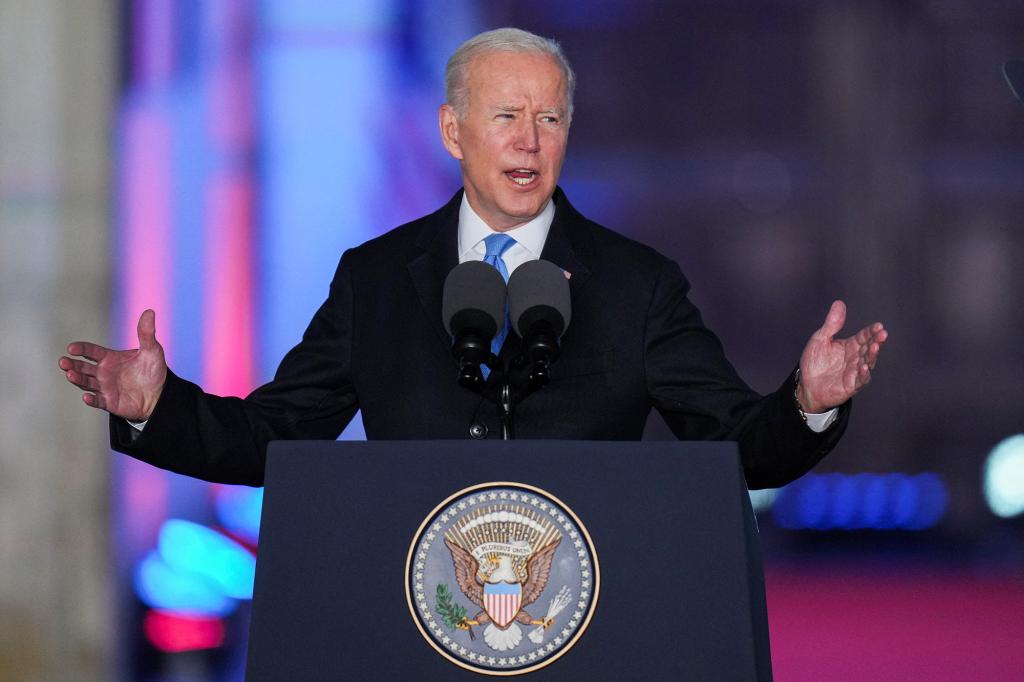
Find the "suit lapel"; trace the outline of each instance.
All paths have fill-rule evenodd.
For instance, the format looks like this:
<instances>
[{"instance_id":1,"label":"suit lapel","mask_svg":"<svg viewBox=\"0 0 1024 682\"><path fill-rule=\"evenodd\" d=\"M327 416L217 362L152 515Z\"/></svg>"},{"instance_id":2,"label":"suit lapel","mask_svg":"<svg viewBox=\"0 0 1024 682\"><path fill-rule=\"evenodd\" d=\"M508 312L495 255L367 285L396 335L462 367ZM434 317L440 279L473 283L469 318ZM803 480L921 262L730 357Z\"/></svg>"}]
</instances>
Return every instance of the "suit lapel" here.
<instances>
[{"instance_id":1,"label":"suit lapel","mask_svg":"<svg viewBox=\"0 0 1024 682\"><path fill-rule=\"evenodd\" d=\"M429 216L417 239L417 247L421 250L406 265L425 315L439 338L446 347L451 345L451 337L442 320L442 303L444 282L448 274L458 263L458 251L457 240L459 207L462 199L461 189L445 206Z\"/></svg>"},{"instance_id":2,"label":"suit lapel","mask_svg":"<svg viewBox=\"0 0 1024 682\"><path fill-rule=\"evenodd\" d=\"M561 189L557 188L554 196L556 212L540 259L552 262L570 275L569 283L574 308L579 296L589 279L591 273L584 261L589 253L591 245L583 227L586 219L571 206Z\"/></svg>"}]
</instances>

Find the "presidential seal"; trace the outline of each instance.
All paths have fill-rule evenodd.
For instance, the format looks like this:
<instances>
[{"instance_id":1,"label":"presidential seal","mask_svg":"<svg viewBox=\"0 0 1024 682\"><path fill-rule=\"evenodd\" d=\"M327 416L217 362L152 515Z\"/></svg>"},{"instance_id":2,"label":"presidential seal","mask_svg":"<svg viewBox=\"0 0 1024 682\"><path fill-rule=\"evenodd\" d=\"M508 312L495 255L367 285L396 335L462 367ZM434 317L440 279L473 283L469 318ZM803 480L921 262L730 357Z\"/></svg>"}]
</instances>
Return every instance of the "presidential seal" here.
<instances>
[{"instance_id":1,"label":"presidential seal","mask_svg":"<svg viewBox=\"0 0 1024 682\"><path fill-rule=\"evenodd\" d=\"M600 572L592 540L578 517L556 497L540 489L521 483L500 482L480 484L457 492L437 506L423 522L412 541L406 566L408 603L416 625L429 644L443 656L463 668L490 675L518 675L544 667L569 651L582 635L593 616L600 585Z\"/></svg>"}]
</instances>

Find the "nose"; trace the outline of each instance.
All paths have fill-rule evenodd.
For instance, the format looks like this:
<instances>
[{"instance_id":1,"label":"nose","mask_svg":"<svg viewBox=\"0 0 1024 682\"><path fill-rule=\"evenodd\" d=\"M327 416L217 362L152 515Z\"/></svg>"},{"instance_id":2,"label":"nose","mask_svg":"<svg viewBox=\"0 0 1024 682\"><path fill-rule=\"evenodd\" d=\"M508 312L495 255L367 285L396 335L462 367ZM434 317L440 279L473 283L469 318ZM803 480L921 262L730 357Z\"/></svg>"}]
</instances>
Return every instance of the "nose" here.
<instances>
[{"instance_id":1,"label":"nose","mask_svg":"<svg viewBox=\"0 0 1024 682\"><path fill-rule=\"evenodd\" d=\"M524 119L518 129L515 144L515 150L531 153L535 153L539 151L540 145L538 128L535 121Z\"/></svg>"}]
</instances>

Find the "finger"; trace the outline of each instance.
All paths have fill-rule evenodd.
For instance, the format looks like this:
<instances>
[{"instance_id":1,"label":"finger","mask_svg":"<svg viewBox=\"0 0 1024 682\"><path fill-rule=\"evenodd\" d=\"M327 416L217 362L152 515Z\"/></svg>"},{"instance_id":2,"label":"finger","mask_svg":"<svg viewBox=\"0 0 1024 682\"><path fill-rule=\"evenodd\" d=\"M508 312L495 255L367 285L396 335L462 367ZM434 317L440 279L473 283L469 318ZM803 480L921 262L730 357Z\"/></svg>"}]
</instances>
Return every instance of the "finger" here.
<instances>
[{"instance_id":1,"label":"finger","mask_svg":"<svg viewBox=\"0 0 1024 682\"><path fill-rule=\"evenodd\" d=\"M853 393L859 392L871 379L871 373L867 365L862 363L857 368L853 380Z\"/></svg>"},{"instance_id":2,"label":"finger","mask_svg":"<svg viewBox=\"0 0 1024 682\"><path fill-rule=\"evenodd\" d=\"M65 376L70 383L86 391L95 392L99 392L100 388L98 380L94 377L86 375L73 371L69 371L65 372Z\"/></svg>"},{"instance_id":3,"label":"finger","mask_svg":"<svg viewBox=\"0 0 1024 682\"><path fill-rule=\"evenodd\" d=\"M105 402L99 395L91 393L83 393L82 398L84 403L92 407L98 409L105 409Z\"/></svg>"},{"instance_id":4,"label":"finger","mask_svg":"<svg viewBox=\"0 0 1024 682\"><path fill-rule=\"evenodd\" d=\"M75 371L90 376L96 376L97 365L87 361L70 358L63 356L58 361L59 368L63 371Z\"/></svg>"},{"instance_id":5,"label":"finger","mask_svg":"<svg viewBox=\"0 0 1024 682\"><path fill-rule=\"evenodd\" d=\"M854 337L854 339L858 344L867 345L872 340L873 336L872 326L862 328Z\"/></svg>"},{"instance_id":6,"label":"finger","mask_svg":"<svg viewBox=\"0 0 1024 682\"><path fill-rule=\"evenodd\" d=\"M151 309L146 309L140 317L137 327L137 332L140 350L149 350L154 349L157 345L155 323L155 311Z\"/></svg>"},{"instance_id":7,"label":"finger","mask_svg":"<svg viewBox=\"0 0 1024 682\"><path fill-rule=\"evenodd\" d=\"M888 337L888 332L881 323L875 323L863 328L853 337L853 340L860 345L869 345L874 342L883 343Z\"/></svg>"},{"instance_id":8,"label":"finger","mask_svg":"<svg viewBox=\"0 0 1024 682\"><path fill-rule=\"evenodd\" d=\"M833 303L822 327L818 330L817 334L826 338L830 339L836 335L842 328L846 320L846 304L841 300L836 300Z\"/></svg>"},{"instance_id":9,"label":"finger","mask_svg":"<svg viewBox=\"0 0 1024 682\"><path fill-rule=\"evenodd\" d=\"M876 365L881 346L877 342L872 344L867 355L865 362L868 366L870 370L874 370Z\"/></svg>"},{"instance_id":10,"label":"finger","mask_svg":"<svg viewBox=\"0 0 1024 682\"><path fill-rule=\"evenodd\" d=\"M100 362L111 350L102 346L88 342L73 342L67 346L67 352L71 355L84 357L94 362Z\"/></svg>"}]
</instances>

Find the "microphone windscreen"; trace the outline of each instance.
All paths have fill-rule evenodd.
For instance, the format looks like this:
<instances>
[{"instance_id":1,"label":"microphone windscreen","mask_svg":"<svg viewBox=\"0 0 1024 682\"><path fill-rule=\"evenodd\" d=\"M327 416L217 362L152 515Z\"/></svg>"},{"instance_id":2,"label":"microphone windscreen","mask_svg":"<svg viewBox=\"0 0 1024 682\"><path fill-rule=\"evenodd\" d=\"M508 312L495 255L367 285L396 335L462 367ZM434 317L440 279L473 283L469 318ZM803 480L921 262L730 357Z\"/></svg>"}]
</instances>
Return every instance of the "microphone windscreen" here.
<instances>
[{"instance_id":1,"label":"microphone windscreen","mask_svg":"<svg viewBox=\"0 0 1024 682\"><path fill-rule=\"evenodd\" d=\"M556 334L561 335L571 320L571 300L569 282L563 270L549 261L537 260L527 262L516 268L510 277L508 285L509 310L512 323L517 333L524 338L528 329L522 328L524 313L531 312L529 319L534 321L538 313L551 324Z\"/></svg>"},{"instance_id":2,"label":"microphone windscreen","mask_svg":"<svg viewBox=\"0 0 1024 682\"><path fill-rule=\"evenodd\" d=\"M502 326L505 312L506 284L500 273L492 266L481 261L468 261L453 268L444 282L442 310L444 327L454 336L460 336L464 329L455 327L464 327L468 324L484 327L479 330L492 336Z\"/></svg>"},{"instance_id":3,"label":"microphone windscreen","mask_svg":"<svg viewBox=\"0 0 1024 682\"><path fill-rule=\"evenodd\" d=\"M1004 63L1003 68L1004 75L1014 95L1019 101L1024 102L1024 60L1011 60Z\"/></svg>"}]
</instances>

